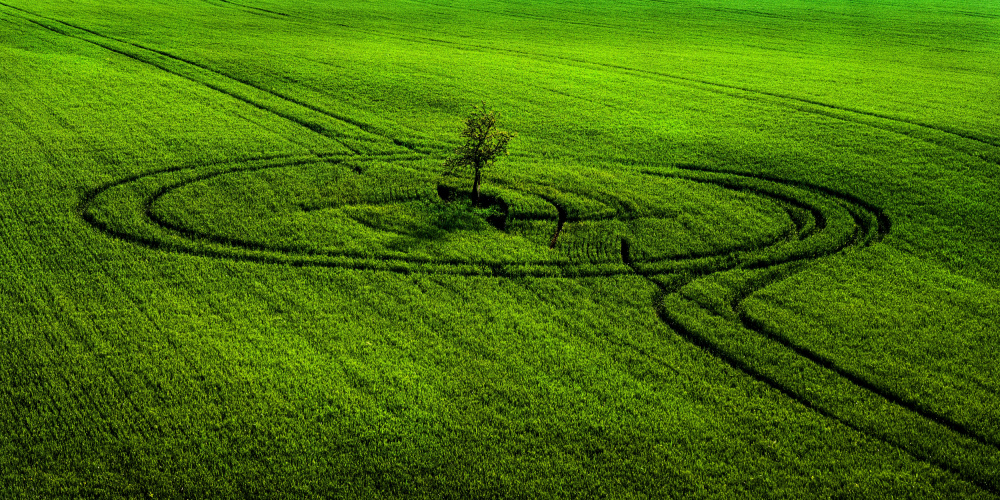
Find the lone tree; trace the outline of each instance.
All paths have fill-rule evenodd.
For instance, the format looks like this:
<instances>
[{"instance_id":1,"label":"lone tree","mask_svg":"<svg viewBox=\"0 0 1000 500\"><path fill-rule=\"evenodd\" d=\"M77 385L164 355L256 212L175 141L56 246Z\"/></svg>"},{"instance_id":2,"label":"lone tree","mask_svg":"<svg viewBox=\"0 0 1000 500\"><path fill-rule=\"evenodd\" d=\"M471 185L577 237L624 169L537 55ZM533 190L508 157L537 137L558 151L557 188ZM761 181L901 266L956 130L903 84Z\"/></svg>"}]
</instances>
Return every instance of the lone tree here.
<instances>
[{"instance_id":1,"label":"lone tree","mask_svg":"<svg viewBox=\"0 0 1000 500\"><path fill-rule=\"evenodd\" d=\"M471 166L474 170L474 181L471 199L474 204L479 203L479 198L482 169L492 163L496 158L507 154L507 145L516 134L497 128L497 111L488 108L483 103L475 107L465 121L465 128L461 134L465 138L465 142L454 151L451 157L446 160L444 165L451 170L462 167Z\"/></svg>"}]
</instances>

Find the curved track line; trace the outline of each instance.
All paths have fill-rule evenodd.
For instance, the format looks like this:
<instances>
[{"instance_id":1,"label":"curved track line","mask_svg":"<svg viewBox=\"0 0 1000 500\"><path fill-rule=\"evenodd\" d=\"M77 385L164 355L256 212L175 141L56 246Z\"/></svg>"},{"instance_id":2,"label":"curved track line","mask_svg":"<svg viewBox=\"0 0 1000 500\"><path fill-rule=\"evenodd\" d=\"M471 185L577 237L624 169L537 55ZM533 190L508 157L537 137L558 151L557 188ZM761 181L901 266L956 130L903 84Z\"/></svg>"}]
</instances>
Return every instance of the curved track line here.
<instances>
[{"instance_id":1,"label":"curved track line","mask_svg":"<svg viewBox=\"0 0 1000 500\"><path fill-rule=\"evenodd\" d=\"M250 12L253 13L263 13L285 17L289 17L289 14L270 10L262 8L241 4L228 0L216 0L222 3L235 8L249 9L251 11L259 11L257 12Z\"/></svg>"},{"instance_id":2,"label":"curved track line","mask_svg":"<svg viewBox=\"0 0 1000 500\"><path fill-rule=\"evenodd\" d=\"M775 275L769 276L738 294L729 304L744 328L777 344L819 367L830 371L857 387L890 403L984 446L1000 451L1000 443L945 415L906 399L856 373L842 367L834 360L819 354L781 334L768 328L750 316L742 307L742 302L761 290L786 279L803 270L810 256L800 256L785 260L764 262L751 266L733 266L749 269L777 269ZM1000 494L995 478L987 479L978 474L972 474L932 454L914 451L891 436L873 434L871 430L838 415L814 403L807 397L751 366L750 361L737 358L711 339L694 331L662 306L664 296L676 293L686 282L670 289L658 281L649 279L660 291L661 297L657 299L658 313L662 321L691 343L707 351L737 369L821 414L853 429L904 451L918 460L925 461L954 474L991 493ZM852 196L822 187L794 181L782 181L788 185L806 186L839 199L854 219L855 229L849 241L822 256L832 255L850 248L863 248L879 242L891 231L891 221L884 211ZM689 165L688 170L732 173ZM748 174L735 174L775 182L773 177ZM866 218L859 211L867 212L871 219Z\"/></svg>"},{"instance_id":3,"label":"curved track line","mask_svg":"<svg viewBox=\"0 0 1000 500\"><path fill-rule=\"evenodd\" d=\"M685 82L692 88L724 94L731 97L749 99L746 95L732 94L733 91L818 107L830 111L825 112L790 105L793 109L891 132L961 153L1000 166L1000 160L994 160L929 138L917 136L899 129L837 115L837 112L869 117L911 126L968 140L990 147L1000 147L999 139L951 127L946 127L871 111L832 104L782 93L763 91L737 85L714 82L690 77L571 57L539 54L515 49L508 49L476 44L465 44L427 37L408 37L368 28L361 28L341 25L346 28L406 41L416 41L462 47L473 50L514 54L526 58L544 62L558 61L577 66L586 65L670 80L676 83ZM340 115L334 115L303 101L257 86L251 82L228 75L206 65L182 58L169 53L105 35L55 18L44 16L0 2L0 5L31 15L57 22L102 38L133 46L191 65L254 88L260 91L357 127L363 131L391 140L395 145L410 149L405 143L373 129L368 125ZM67 36L77 38L127 56L134 57L98 43L39 24L45 28ZM169 71L150 62L137 59L141 62Z\"/></svg>"},{"instance_id":4,"label":"curved track line","mask_svg":"<svg viewBox=\"0 0 1000 500\"><path fill-rule=\"evenodd\" d=\"M61 24L67 27L87 33L99 39L111 41L164 57L182 64L187 65L247 87L285 102L319 114L354 128L364 133L388 141L387 143L407 150L416 154L421 154L407 145L405 140L399 140L371 125L340 114L334 113L315 105L274 90L265 88L248 80L225 73L209 66L168 52L114 37L55 18L42 15L0 2L1 6L20 12L22 19L49 31L94 45L173 75L180 77L231 97L261 110L282 118L335 141L355 154L364 154L348 144L342 141L346 138L363 142L363 138L343 135L327 129L322 125L278 110L273 107L220 86L198 79L166 66L109 45L58 29L25 16L32 16Z\"/></svg>"},{"instance_id":5,"label":"curved track line","mask_svg":"<svg viewBox=\"0 0 1000 500\"><path fill-rule=\"evenodd\" d=\"M791 272L746 289L731 302L732 311L738 314L745 327L781 344L818 365L836 372L856 385L878 395L895 404L943 425L955 432L1000 450L1000 442L978 434L962 424L946 416L907 400L838 365L835 361L794 342L785 335L765 329L764 325L748 315L740 304L764 288L775 284L792 276L796 272ZM891 221L885 213L852 196L835 192L821 187L812 187L851 203L845 207L851 212L857 229L850 242L833 252L838 253L850 247L865 247L879 242L890 231ZM874 215L877 222L876 228L856 211L851 210L851 206L862 207ZM764 268L776 266L781 263L767 263L752 268ZM773 181L773 177L755 175L755 178ZM787 180L786 184L801 185Z\"/></svg>"},{"instance_id":6,"label":"curved track line","mask_svg":"<svg viewBox=\"0 0 1000 500\"><path fill-rule=\"evenodd\" d=\"M384 256L397 263L385 262L377 266L360 262L307 261L290 259L286 248L262 246L258 243L195 232L157 217L151 208L156 201L179 187L235 172L250 172L317 163L321 160L298 160L260 166L233 168L193 176L161 186L143 200L143 212L151 223L191 239L208 239L220 244L267 252L278 255L241 255L218 250L182 248L116 229L93 214L91 208L105 191L153 176L192 170L196 167L176 167L114 181L89 192L81 203L78 213L92 226L112 236L156 249L164 249L208 257L299 266L316 266L405 273L455 274L467 276L519 277L552 276L573 277L635 275L644 277L656 286L661 297L674 293L683 285L703 276L733 269L779 269L777 278L771 276L752 287L732 301L731 306L746 328L774 341L806 360L831 371L855 385L895 405L995 449L995 442L936 412L913 404L803 347L755 325L740 304L754 293L801 270L809 261L853 248L859 248L878 243L891 229L891 220L883 211L851 195L806 183L685 165L674 172L643 172L647 175L681 179L719 186L728 190L745 191L792 206L808 215L811 221L799 220L786 239L763 248L743 247L710 254L670 258L676 264L667 270L643 268L662 261L635 259L630 242L620 240L623 270L575 271L570 263L537 261L521 264L547 267L545 272L524 271L507 262L469 262L464 260ZM694 345L822 415L907 452L911 455L957 475L988 491L997 492L997 488L934 457L910 451L890 437L876 435L864 426L838 416L753 367L746 361L734 358L711 340L694 332L662 307L662 298L657 298L657 315L664 323ZM798 199L778 189L766 189L767 184L806 191L835 202L849 213L853 224L843 243L819 252L796 253L795 244L828 234L827 216L822 208ZM688 272L688 278L669 289L654 277ZM760 253L782 244L790 246L783 252L769 256ZM766 184L757 188L733 179L742 179ZM371 260L375 255L338 255ZM413 268L406 264L430 265L430 268ZM721 178L707 177L703 174L713 174ZM552 222L557 228L559 219Z\"/></svg>"},{"instance_id":7,"label":"curved track line","mask_svg":"<svg viewBox=\"0 0 1000 500\"><path fill-rule=\"evenodd\" d=\"M763 91L743 86L716 82L696 78L608 63L596 62L581 58L536 53L515 49L497 47L489 45L462 43L432 37L406 36L375 29L341 25L347 29L410 42L425 43L455 47L482 52L511 54L528 59L549 63L554 61L577 67L591 66L671 81L698 90L707 91L743 99L753 99L735 92L772 98L799 104L796 106L785 102L784 106L806 113L814 114L878 129L954 151L1000 166L1000 160L993 160L940 141L915 135L904 130L857 119L850 119L837 113L843 113L868 117L914 127L968 140L987 146L1000 148L1000 139L964 130L857 108L843 106L783 93ZM822 110L804 108L803 105L818 107Z\"/></svg>"},{"instance_id":8,"label":"curved track line","mask_svg":"<svg viewBox=\"0 0 1000 500\"><path fill-rule=\"evenodd\" d=\"M153 209L155 203L171 192L181 187L232 173L250 172L320 163L318 159L304 159L257 166L245 166L191 175L179 181L172 181L159 187L144 199L141 211L147 221L191 241L207 241L254 252L269 252L277 254L266 260L293 263L296 257L314 257L370 259L379 255L345 252L325 253L300 247L275 246L249 240L210 233L178 225L158 215ZM558 259L550 259L522 262L494 261L479 262L459 259L441 259L410 256L382 255L381 258L408 264L437 264L461 266L477 265L498 266L547 266L561 274L569 276L610 276L631 273L623 269L598 271L579 268L581 264ZM633 259L638 264L654 264L670 261L679 264L672 269L641 271L645 275L653 275L682 270L694 264L714 272L720 270L718 264L712 265L709 260L738 253L752 253L761 249L761 245L757 243L752 245L740 245L707 252L653 259ZM196 167L176 167L147 173L108 183L86 194L79 210L87 222L101 230L120 238L129 239L129 234L113 228L113 224L101 220L90 210L102 193L144 179L185 170L194 170ZM152 242L148 239L132 234L137 243L158 248L177 246L169 242ZM691 178L696 181L729 189L744 189L726 182ZM755 193L780 203L792 199L768 192ZM614 217L573 217L574 221L589 222L609 220ZM303 260L296 265L340 265L314 260ZM258 256L231 254L232 259L255 260ZM564 222L569 217L561 216L552 223L558 230L560 219ZM823 224L821 218L814 226L822 230ZM517 275L518 271L507 271L504 275ZM560 204L554 200L548 200L559 208ZM764 248L784 240L780 238ZM189 253L199 253L202 249L195 251L189 249ZM601 260L590 264L601 265ZM383 266L370 266L374 270ZM622 219L629 219L628 213ZM577 268L568 273L569 268Z\"/></svg>"},{"instance_id":9,"label":"curved track line","mask_svg":"<svg viewBox=\"0 0 1000 500\"><path fill-rule=\"evenodd\" d=\"M749 269L767 269L790 263L788 274L776 279L769 280L731 303L733 311L740 315L741 321L747 328L775 341L804 358L824 368L829 369L861 388L880 396L894 404L947 427L952 431L996 448L997 443L975 433L959 423L910 403L889 392L881 390L857 375L837 367L833 362L791 342L786 338L757 326L741 307L741 302L764 287L777 282L801 270L799 264L817 256L787 256L783 259L766 259L752 264L738 263L709 271L714 272L741 267ZM780 93L761 91L738 86L712 82L686 77L578 59L552 56L542 56L521 51L501 49L485 46L472 46L479 49L515 53L536 59L551 58L582 65L591 65L722 89L769 97L846 113L869 117L912 126L950 135L993 147L999 146L994 139L982 135L868 111L833 105ZM698 170L754 178L776 183L801 187L839 199L854 219L855 231L848 242L819 256L831 255L852 247L864 247L879 241L891 230L891 222L883 211L855 197L817 186L761 176L688 168L688 170ZM686 328L660 307L658 313L664 322L680 333L686 332L688 340L754 378L764 382L820 414L838 421L866 435L871 435L868 431L819 407L739 360L733 359ZM311 105L231 76L204 65L175 56L169 53L114 38L52 18L41 16L0 2L0 5L63 24L105 39L112 40L161 55L235 81L288 102L355 126L365 132L385 138L389 138L367 130L356 122L348 120ZM147 174L112 182L88 193L79 207L80 216L94 227L112 236L155 248L161 248L161 242L118 231L105 223L91 213L89 208L99 195L108 189L126 184L154 174ZM31 19L26 20L51 31L87 42L193 81L316 131L315 126L297 120L244 98L235 95L226 89L211 85L95 41L61 31ZM659 282L650 278L657 273L641 270L631 255L630 246L626 240L621 241L622 260L632 273L645 277L655 284L664 295L670 291ZM971 154L955 147L925 138L917 137L894 128L878 126L868 122L796 107L801 111L827 115L836 119L848 121L905 135L962 153ZM932 463L967 480L988 491L998 493L995 485L971 477L935 459ZM176 186L169 186L161 190L146 206L144 211L151 221L167 229L178 231L157 220L150 209L154 201ZM296 265L311 265L306 263L287 262L279 258L269 259L265 256L244 257L248 260ZM486 264L495 276L511 276L510 272L500 264ZM242 260L238 257L205 249L199 249L199 255ZM812 212L818 232L824 229L820 223L822 212L815 209L799 206ZM327 267L345 267L355 269L372 269L365 266L330 262ZM851 210L850 206L860 207L877 222L873 225L856 210ZM396 272L427 272L402 267L396 268L390 267L381 269ZM915 455L904 447L882 438L886 443L903 450L920 460L928 460ZM184 170L183 166L159 171L155 175ZM758 193L786 203L792 202L772 196L774 193ZM707 257L697 257L677 260L686 261L703 259ZM207 180L215 175L210 175L190 181ZM553 244L559 234L558 228L553 237ZM714 183L725 188L733 188L722 183ZM612 272L603 275L615 275L624 273ZM462 261L463 265L477 265ZM976 156L996 164L1000 163ZM698 178L698 182L711 182ZM441 263L431 258L431 263ZM481 273L472 273L468 275L484 275ZM399 144L397 140L391 139L393 143ZM565 222L565 218L560 216L561 222ZM734 97L746 96L728 94ZM807 234L802 240L812 236ZM757 249L747 249L750 253Z\"/></svg>"}]
</instances>

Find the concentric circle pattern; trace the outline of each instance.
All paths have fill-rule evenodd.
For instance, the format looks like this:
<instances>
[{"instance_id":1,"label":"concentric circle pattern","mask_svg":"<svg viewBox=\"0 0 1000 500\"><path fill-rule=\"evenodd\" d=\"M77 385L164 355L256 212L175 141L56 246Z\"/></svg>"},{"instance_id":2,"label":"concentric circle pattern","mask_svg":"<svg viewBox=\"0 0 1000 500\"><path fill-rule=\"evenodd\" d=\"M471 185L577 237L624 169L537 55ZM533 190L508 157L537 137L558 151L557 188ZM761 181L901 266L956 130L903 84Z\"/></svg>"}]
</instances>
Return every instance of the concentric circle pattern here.
<instances>
[{"instance_id":1,"label":"concentric circle pattern","mask_svg":"<svg viewBox=\"0 0 1000 500\"><path fill-rule=\"evenodd\" d=\"M765 267L877 242L888 230L888 221L881 212L850 197L804 184L680 165L631 175L651 195L632 203L615 196L612 186L595 193L579 192L525 180L505 179L487 191L497 202L495 223L448 212L440 191L455 182L414 166L419 160L392 157L366 162L346 158L266 158L233 165L211 165L166 169L113 182L88 193L80 211L90 224L111 235L153 248L212 257L307 266L324 266L502 276L571 276L637 274L645 276L682 272L706 273L741 267ZM708 199L713 209L697 206L698 199ZM725 238L717 237L719 226L731 230ZM699 212L693 217L682 209L686 206Z\"/></svg>"}]
</instances>

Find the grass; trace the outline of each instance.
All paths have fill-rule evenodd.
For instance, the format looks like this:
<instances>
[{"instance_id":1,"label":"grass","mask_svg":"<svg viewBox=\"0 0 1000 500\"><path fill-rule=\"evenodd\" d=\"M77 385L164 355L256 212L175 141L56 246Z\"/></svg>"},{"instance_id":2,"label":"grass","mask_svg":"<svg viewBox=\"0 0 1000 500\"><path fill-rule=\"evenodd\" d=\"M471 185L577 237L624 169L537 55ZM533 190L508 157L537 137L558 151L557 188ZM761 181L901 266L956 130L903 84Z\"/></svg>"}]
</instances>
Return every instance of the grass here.
<instances>
[{"instance_id":1,"label":"grass","mask_svg":"<svg viewBox=\"0 0 1000 500\"><path fill-rule=\"evenodd\" d=\"M1000 134L995 6L989 1L820 2L486 1L296 2L289 0L102 1L4 0L0 3L0 103L0 407L0 494L10 498L267 497L839 497L995 498L1000 492L996 351L1000 276L996 247ZM457 142L463 116L483 99L504 112L504 128L518 132L509 157L484 172L491 214L444 201L440 195L470 190L470 172L446 177L441 162Z\"/></svg>"}]
</instances>

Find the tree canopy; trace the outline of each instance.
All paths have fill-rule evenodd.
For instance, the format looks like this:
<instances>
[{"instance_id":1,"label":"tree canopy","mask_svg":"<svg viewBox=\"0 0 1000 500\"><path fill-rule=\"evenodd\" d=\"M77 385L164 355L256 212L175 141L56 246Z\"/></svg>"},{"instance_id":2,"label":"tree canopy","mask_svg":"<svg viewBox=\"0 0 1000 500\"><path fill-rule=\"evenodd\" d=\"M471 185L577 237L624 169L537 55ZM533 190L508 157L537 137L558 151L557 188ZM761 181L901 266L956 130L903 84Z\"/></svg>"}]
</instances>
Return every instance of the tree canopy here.
<instances>
[{"instance_id":1,"label":"tree canopy","mask_svg":"<svg viewBox=\"0 0 1000 500\"><path fill-rule=\"evenodd\" d=\"M481 180L481 171L499 157L507 154L508 143L514 138L515 134L498 128L498 114L496 110L489 109L484 102L474 108L465 120L465 127L461 133L464 141L445 162L445 166L451 170L462 167L471 166L474 170L474 181L472 195L472 200L478 203Z\"/></svg>"}]
</instances>

